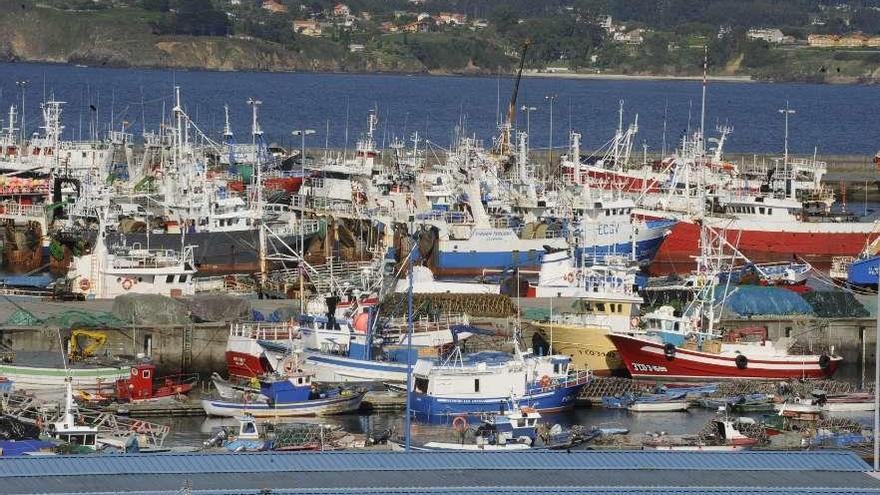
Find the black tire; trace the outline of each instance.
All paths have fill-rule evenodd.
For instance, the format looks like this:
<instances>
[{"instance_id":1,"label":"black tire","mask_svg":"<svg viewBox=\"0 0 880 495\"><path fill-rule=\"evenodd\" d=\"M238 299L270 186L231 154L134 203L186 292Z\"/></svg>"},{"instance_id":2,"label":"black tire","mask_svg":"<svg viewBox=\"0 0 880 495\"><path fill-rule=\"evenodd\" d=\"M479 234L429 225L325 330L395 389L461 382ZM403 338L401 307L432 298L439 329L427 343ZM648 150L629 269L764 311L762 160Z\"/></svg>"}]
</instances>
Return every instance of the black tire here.
<instances>
[{"instance_id":1,"label":"black tire","mask_svg":"<svg viewBox=\"0 0 880 495\"><path fill-rule=\"evenodd\" d=\"M748 364L748 358L741 354L736 357L735 362L738 369L743 370L747 368Z\"/></svg>"},{"instance_id":2,"label":"black tire","mask_svg":"<svg viewBox=\"0 0 880 495\"><path fill-rule=\"evenodd\" d=\"M822 370L828 370L831 364L831 359L829 355L823 353L819 358L818 362L819 366Z\"/></svg>"},{"instance_id":3,"label":"black tire","mask_svg":"<svg viewBox=\"0 0 880 495\"><path fill-rule=\"evenodd\" d=\"M664 347L664 354L667 360L672 361L675 357L676 349L675 345L671 343L667 343Z\"/></svg>"}]
</instances>

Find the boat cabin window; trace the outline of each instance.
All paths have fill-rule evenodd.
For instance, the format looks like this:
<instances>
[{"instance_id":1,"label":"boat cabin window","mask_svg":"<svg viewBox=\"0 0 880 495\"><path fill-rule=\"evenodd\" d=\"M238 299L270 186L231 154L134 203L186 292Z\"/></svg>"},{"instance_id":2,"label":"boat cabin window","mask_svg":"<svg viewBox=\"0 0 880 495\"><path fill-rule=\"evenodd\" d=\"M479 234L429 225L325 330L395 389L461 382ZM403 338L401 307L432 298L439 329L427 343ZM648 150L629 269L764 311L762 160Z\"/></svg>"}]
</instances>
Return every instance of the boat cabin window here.
<instances>
[{"instance_id":1,"label":"boat cabin window","mask_svg":"<svg viewBox=\"0 0 880 495\"><path fill-rule=\"evenodd\" d=\"M178 279L179 284L180 283L182 283L186 282L187 276L185 275L180 275Z\"/></svg>"},{"instance_id":2,"label":"boat cabin window","mask_svg":"<svg viewBox=\"0 0 880 495\"><path fill-rule=\"evenodd\" d=\"M174 275L167 275L166 278L166 283L171 284L169 283L173 283L174 279Z\"/></svg>"},{"instance_id":3,"label":"boat cabin window","mask_svg":"<svg viewBox=\"0 0 880 495\"><path fill-rule=\"evenodd\" d=\"M142 377L145 379L149 379L150 377L150 370L146 369L142 371Z\"/></svg>"},{"instance_id":4,"label":"boat cabin window","mask_svg":"<svg viewBox=\"0 0 880 495\"><path fill-rule=\"evenodd\" d=\"M596 306L597 311L604 312L605 312L605 303L597 303Z\"/></svg>"},{"instance_id":5,"label":"boat cabin window","mask_svg":"<svg viewBox=\"0 0 880 495\"><path fill-rule=\"evenodd\" d=\"M480 381L479 379L475 379L474 382L474 392L480 392Z\"/></svg>"},{"instance_id":6,"label":"boat cabin window","mask_svg":"<svg viewBox=\"0 0 880 495\"><path fill-rule=\"evenodd\" d=\"M251 434L256 433L256 427L254 423L252 422L246 422L243 426L241 432L241 433L246 434Z\"/></svg>"},{"instance_id":7,"label":"boat cabin window","mask_svg":"<svg viewBox=\"0 0 880 495\"><path fill-rule=\"evenodd\" d=\"M72 445L92 446L96 445L96 435L92 434L73 434L69 435L63 435L61 439Z\"/></svg>"},{"instance_id":8,"label":"boat cabin window","mask_svg":"<svg viewBox=\"0 0 880 495\"><path fill-rule=\"evenodd\" d=\"M414 387L416 392L427 393L428 389L429 381L427 378L419 377L415 377Z\"/></svg>"}]
</instances>

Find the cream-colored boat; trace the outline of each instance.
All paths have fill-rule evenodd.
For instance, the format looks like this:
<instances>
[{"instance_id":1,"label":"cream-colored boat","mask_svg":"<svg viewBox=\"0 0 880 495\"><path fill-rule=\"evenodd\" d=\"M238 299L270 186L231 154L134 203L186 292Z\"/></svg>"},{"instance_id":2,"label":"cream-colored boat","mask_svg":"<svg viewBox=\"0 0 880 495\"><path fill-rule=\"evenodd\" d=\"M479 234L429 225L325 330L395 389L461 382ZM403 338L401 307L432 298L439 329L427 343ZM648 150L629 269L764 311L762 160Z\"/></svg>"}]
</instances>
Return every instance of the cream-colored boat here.
<instances>
[{"instance_id":1,"label":"cream-colored boat","mask_svg":"<svg viewBox=\"0 0 880 495\"><path fill-rule=\"evenodd\" d=\"M550 316L549 321L533 323L537 331L556 353L569 355L575 368L592 370L595 375L609 375L618 371L625 372L625 367L617 354L615 346L606 336L613 332L631 332L639 327L639 308L643 300L635 291L635 269L624 263L612 263L578 269L573 272L565 272L565 260L544 261L541 271L539 288L547 292L556 291L557 297L572 297L576 298L569 311ZM555 272L564 273L562 281L556 281L561 278Z\"/></svg>"}]
</instances>

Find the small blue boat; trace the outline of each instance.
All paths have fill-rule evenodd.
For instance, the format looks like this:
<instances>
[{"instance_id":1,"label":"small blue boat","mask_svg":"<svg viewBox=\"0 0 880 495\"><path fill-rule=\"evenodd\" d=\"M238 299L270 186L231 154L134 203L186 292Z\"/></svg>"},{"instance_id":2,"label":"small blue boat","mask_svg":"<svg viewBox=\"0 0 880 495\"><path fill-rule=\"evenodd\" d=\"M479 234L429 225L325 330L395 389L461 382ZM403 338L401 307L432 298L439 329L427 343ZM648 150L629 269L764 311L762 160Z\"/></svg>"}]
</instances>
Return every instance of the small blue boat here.
<instances>
[{"instance_id":1,"label":"small blue boat","mask_svg":"<svg viewBox=\"0 0 880 495\"><path fill-rule=\"evenodd\" d=\"M361 390L333 389L321 392L312 389L311 375L298 370L281 379L261 379L259 392L246 388L236 388L234 398L202 399L202 406L208 416L239 417L249 416L261 418L274 417L311 416L346 413L358 410L366 392Z\"/></svg>"}]
</instances>

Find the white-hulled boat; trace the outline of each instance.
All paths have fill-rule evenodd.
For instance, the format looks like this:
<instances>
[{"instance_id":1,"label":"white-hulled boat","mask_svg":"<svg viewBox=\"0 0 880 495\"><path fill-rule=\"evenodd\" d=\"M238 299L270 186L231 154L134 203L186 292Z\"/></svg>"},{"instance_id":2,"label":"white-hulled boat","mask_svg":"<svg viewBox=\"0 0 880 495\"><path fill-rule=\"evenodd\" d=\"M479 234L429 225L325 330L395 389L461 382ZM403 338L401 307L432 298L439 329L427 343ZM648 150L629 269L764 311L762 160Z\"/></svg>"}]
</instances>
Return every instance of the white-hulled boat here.
<instances>
[{"instance_id":1,"label":"white-hulled boat","mask_svg":"<svg viewBox=\"0 0 880 495\"><path fill-rule=\"evenodd\" d=\"M202 407L208 416L233 417L251 416L262 418L327 415L357 411L366 392L336 389L319 392L312 389L311 375L301 370L292 370L284 378L271 378L260 380L260 390L243 389L230 398L202 399ZM231 390L222 390L220 394L227 395Z\"/></svg>"},{"instance_id":2,"label":"white-hulled boat","mask_svg":"<svg viewBox=\"0 0 880 495\"><path fill-rule=\"evenodd\" d=\"M627 407L627 409L632 412L673 412L686 411L689 407L689 402L686 400L664 400L638 401L638 400Z\"/></svg>"},{"instance_id":3,"label":"white-hulled boat","mask_svg":"<svg viewBox=\"0 0 880 495\"><path fill-rule=\"evenodd\" d=\"M122 360L110 360L104 361L92 359L68 363L68 370L60 353L49 351L15 351L13 359L6 361L0 361L0 375L15 383L17 389L35 392L62 392L69 375L73 388L90 392L110 392L114 389L116 380L129 377L130 362Z\"/></svg>"}]
</instances>

